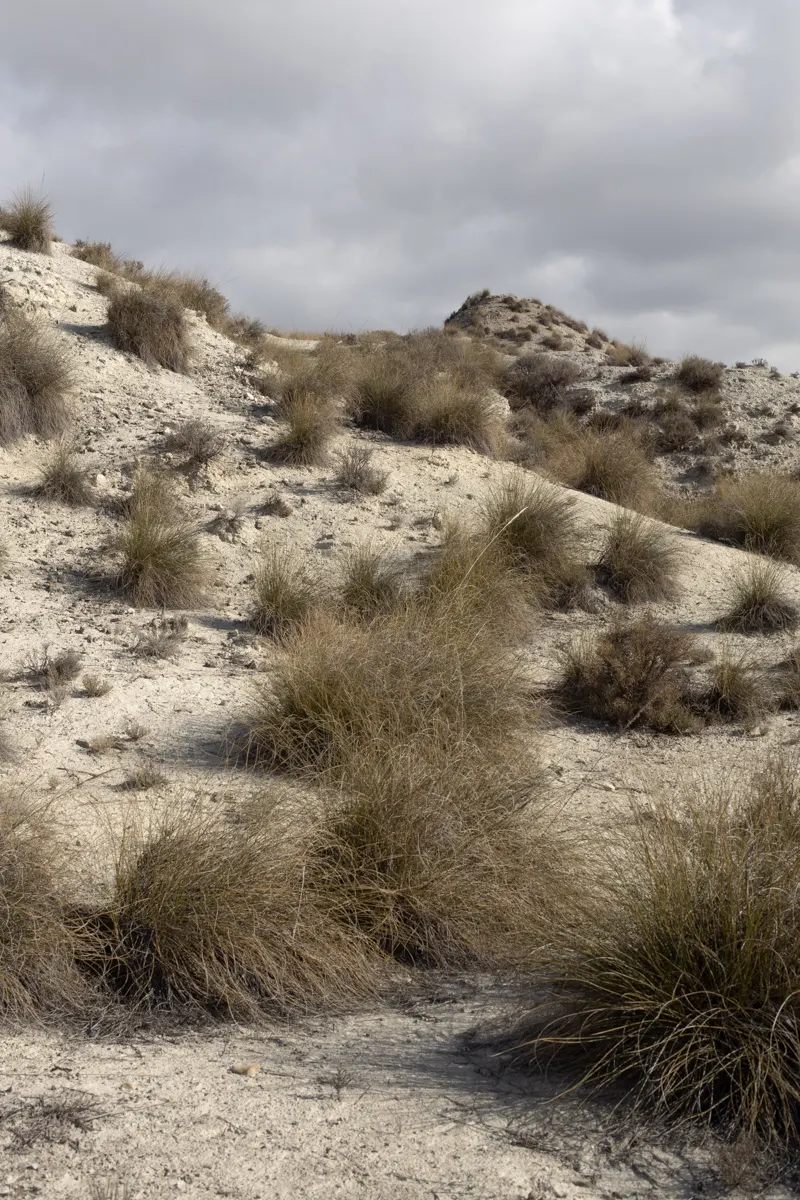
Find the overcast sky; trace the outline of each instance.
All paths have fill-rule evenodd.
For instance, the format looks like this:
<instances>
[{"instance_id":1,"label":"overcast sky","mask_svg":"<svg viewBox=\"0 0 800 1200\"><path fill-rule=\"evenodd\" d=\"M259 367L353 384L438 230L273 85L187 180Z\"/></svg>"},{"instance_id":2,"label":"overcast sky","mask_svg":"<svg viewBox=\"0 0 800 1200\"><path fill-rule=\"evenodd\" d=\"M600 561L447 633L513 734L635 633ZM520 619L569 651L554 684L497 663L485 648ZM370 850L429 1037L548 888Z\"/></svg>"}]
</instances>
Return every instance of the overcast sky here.
<instances>
[{"instance_id":1,"label":"overcast sky","mask_svg":"<svg viewBox=\"0 0 800 1200\"><path fill-rule=\"evenodd\" d=\"M5 193L44 180L63 238L101 240L147 262L206 273L240 309L273 325L302 329L410 328L439 323L476 288L540 297L624 339L643 339L652 353L699 352L728 361L762 355L787 372L800 366L800 0L134 0L29 0L4 6L0 27L0 181Z\"/></svg>"}]
</instances>

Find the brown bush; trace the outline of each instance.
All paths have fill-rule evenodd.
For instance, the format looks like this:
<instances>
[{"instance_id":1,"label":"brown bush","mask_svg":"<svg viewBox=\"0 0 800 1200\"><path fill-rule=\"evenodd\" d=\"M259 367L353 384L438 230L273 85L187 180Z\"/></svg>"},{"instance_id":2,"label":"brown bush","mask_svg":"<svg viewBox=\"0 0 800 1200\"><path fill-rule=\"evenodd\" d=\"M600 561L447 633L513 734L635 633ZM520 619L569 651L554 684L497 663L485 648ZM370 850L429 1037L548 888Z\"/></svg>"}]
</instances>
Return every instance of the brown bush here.
<instances>
[{"instance_id":1,"label":"brown bush","mask_svg":"<svg viewBox=\"0 0 800 1200\"><path fill-rule=\"evenodd\" d=\"M72 253L73 257L97 267L102 271L114 274L121 274L124 269L124 261L116 253L109 242L89 242L79 239L75 242Z\"/></svg>"},{"instance_id":2,"label":"brown bush","mask_svg":"<svg viewBox=\"0 0 800 1200\"><path fill-rule=\"evenodd\" d=\"M540 352L521 356L507 369L503 389L512 409L530 407L541 413L546 413L563 404L565 395L582 379L582 371L568 359L555 359Z\"/></svg>"},{"instance_id":3,"label":"brown bush","mask_svg":"<svg viewBox=\"0 0 800 1200\"><path fill-rule=\"evenodd\" d=\"M384 549L366 544L357 547L346 555L343 566L342 599L345 608L363 617L370 618L382 612L387 612L399 604L404 594L402 569L398 563L392 560Z\"/></svg>"},{"instance_id":4,"label":"brown bush","mask_svg":"<svg viewBox=\"0 0 800 1200\"><path fill-rule=\"evenodd\" d=\"M360 493L375 495L379 494L385 490L388 477L387 473L374 467L373 462L374 452L371 447L355 444L337 455L338 465L335 481L338 486L348 488Z\"/></svg>"},{"instance_id":5,"label":"brown bush","mask_svg":"<svg viewBox=\"0 0 800 1200\"><path fill-rule=\"evenodd\" d=\"M208 574L207 561L195 527L180 511L169 487L156 472L141 469L135 477L133 489L128 508L128 519L116 543L121 563L116 579L117 585L128 593L136 607L189 608L200 600Z\"/></svg>"},{"instance_id":6,"label":"brown bush","mask_svg":"<svg viewBox=\"0 0 800 1200\"><path fill-rule=\"evenodd\" d=\"M569 486L624 506L646 512L654 511L658 504L658 487L645 442L633 422L606 430L594 429L579 430L571 440L565 439L553 447L553 452L546 462L547 472Z\"/></svg>"},{"instance_id":7,"label":"brown bush","mask_svg":"<svg viewBox=\"0 0 800 1200\"><path fill-rule=\"evenodd\" d=\"M320 589L318 581L298 551L287 546L265 545L254 578L254 600L250 621L260 633L278 638L285 636L312 613L320 603Z\"/></svg>"},{"instance_id":8,"label":"brown bush","mask_svg":"<svg viewBox=\"0 0 800 1200\"><path fill-rule=\"evenodd\" d=\"M327 446L337 427L336 415L328 399L316 391L304 386L294 386L284 390L279 406L279 416L288 423L288 427L269 448L268 454L273 460L299 466L321 465L327 462Z\"/></svg>"},{"instance_id":9,"label":"brown bush","mask_svg":"<svg viewBox=\"0 0 800 1200\"><path fill-rule=\"evenodd\" d=\"M189 370L192 353L183 305L170 290L158 285L147 284L143 286L120 286L112 290L107 315L109 333L114 344L121 351L134 354L151 366L158 365L183 374Z\"/></svg>"},{"instance_id":10,"label":"brown bush","mask_svg":"<svg viewBox=\"0 0 800 1200\"><path fill-rule=\"evenodd\" d=\"M596 636L576 639L565 655L556 697L567 713L578 713L627 729L634 726L645 726L661 732L686 733L697 731L702 725L694 710L695 690L689 667L698 661L699 650L691 635L647 617L626 623L616 622Z\"/></svg>"},{"instance_id":11,"label":"brown bush","mask_svg":"<svg viewBox=\"0 0 800 1200\"><path fill-rule=\"evenodd\" d=\"M207 466L222 454L225 447L225 435L201 419L192 419L177 426L165 439L165 449L171 452L176 452L184 456L189 466Z\"/></svg>"},{"instance_id":12,"label":"brown bush","mask_svg":"<svg viewBox=\"0 0 800 1200\"><path fill-rule=\"evenodd\" d=\"M752 551L800 564L800 482L781 474L752 473L736 478L719 479L713 492L703 497L683 514L687 525L699 533L738 545Z\"/></svg>"},{"instance_id":13,"label":"brown bush","mask_svg":"<svg viewBox=\"0 0 800 1200\"><path fill-rule=\"evenodd\" d=\"M10 444L28 432L47 439L63 432L70 420L66 396L72 384L72 374L64 346L52 330L21 315L11 313L0 325L0 444Z\"/></svg>"},{"instance_id":14,"label":"brown bush","mask_svg":"<svg viewBox=\"0 0 800 1200\"><path fill-rule=\"evenodd\" d=\"M78 461L76 444L70 439L60 439L43 463L34 493L48 500L55 500L73 506L88 504L92 494L88 479L88 470Z\"/></svg>"},{"instance_id":15,"label":"brown bush","mask_svg":"<svg viewBox=\"0 0 800 1200\"><path fill-rule=\"evenodd\" d=\"M642 346L634 344L630 345L616 341L607 346L606 355L607 360L611 365L620 366L642 367L649 364L651 360L649 355Z\"/></svg>"},{"instance_id":16,"label":"brown bush","mask_svg":"<svg viewBox=\"0 0 800 1200\"><path fill-rule=\"evenodd\" d=\"M695 355L683 357L676 370L675 379L679 386L688 391L694 393L714 392L720 388L724 374L724 365Z\"/></svg>"},{"instance_id":17,"label":"brown bush","mask_svg":"<svg viewBox=\"0 0 800 1200\"><path fill-rule=\"evenodd\" d=\"M52 222L53 216L52 208L48 200L28 188L13 198L10 206L3 210L3 227L11 236L12 243L23 250L50 255L53 236Z\"/></svg>"},{"instance_id":18,"label":"brown bush","mask_svg":"<svg viewBox=\"0 0 800 1200\"><path fill-rule=\"evenodd\" d=\"M735 722L750 726L769 709L774 706L766 678L755 661L744 655L736 655L727 649L711 667L708 680L700 698L698 706L711 721Z\"/></svg>"},{"instance_id":19,"label":"brown bush","mask_svg":"<svg viewBox=\"0 0 800 1200\"><path fill-rule=\"evenodd\" d=\"M784 594L784 577L774 564L763 562L753 563L741 570L734 579L731 608L717 621L718 628L744 633L775 633L796 628L800 619L800 609Z\"/></svg>"},{"instance_id":20,"label":"brown bush","mask_svg":"<svg viewBox=\"0 0 800 1200\"><path fill-rule=\"evenodd\" d=\"M501 422L490 406L484 391L463 386L456 378L441 376L431 380L420 390L410 433L413 439L431 444L461 444L487 454L497 454L503 444L503 431Z\"/></svg>"}]
</instances>

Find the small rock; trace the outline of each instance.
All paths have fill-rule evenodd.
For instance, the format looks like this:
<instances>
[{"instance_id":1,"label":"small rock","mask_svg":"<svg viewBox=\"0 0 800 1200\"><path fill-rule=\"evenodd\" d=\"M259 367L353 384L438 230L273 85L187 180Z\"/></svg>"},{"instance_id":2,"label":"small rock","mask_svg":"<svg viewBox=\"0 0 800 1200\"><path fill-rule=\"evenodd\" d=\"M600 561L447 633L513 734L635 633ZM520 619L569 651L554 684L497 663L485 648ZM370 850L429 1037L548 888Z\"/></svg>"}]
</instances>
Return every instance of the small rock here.
<instances>
[{"instance_id":1,"label":"small rock","mask_svg":"<svg viewBox=\"0 0 800 1200\"><path fill-rule=\"evenodd\" d=\"M602 781L598 786L603 790L611 792L616 792L616 786L612 782L608 781Z\"/></svg>"},{"instance_id":2,"label":"small rock","mask_svg":"<svg viewBox=\"0 0 800 1200\"><path fill-rule=\"evenodd\" d=\"M257 1075L261 1068L261 1063L251 1063L232 1066L229 1072L238 1075L248 1077L253 1077Z\"/></svg>"}]
</instances>

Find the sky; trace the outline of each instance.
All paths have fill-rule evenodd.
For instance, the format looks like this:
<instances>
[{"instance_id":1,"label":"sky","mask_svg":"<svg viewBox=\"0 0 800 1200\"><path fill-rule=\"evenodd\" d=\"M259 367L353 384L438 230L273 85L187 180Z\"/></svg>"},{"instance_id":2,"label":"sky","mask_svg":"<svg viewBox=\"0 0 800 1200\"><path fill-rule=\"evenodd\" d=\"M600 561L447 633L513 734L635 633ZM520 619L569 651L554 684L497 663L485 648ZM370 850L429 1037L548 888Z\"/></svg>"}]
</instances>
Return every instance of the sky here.
<instances>
[{"instance_id":1,"label":"sky","mask_svg":"<svg viewBox=\"0 0 800 1200\"><path fill-rule=\"evenodd\" d=\"M0 23L0 204L30 183L52 199L61 237L108 241L121 253L158 265L204 274L229 297L234 308L288 330L410 329L439 323L478 288L539 298L660 355L699 353L728 362L762 356L785 372L800 369L800 9L796 0L453 0L30 0L5 7Z\"/></svg>"}]
</instances>

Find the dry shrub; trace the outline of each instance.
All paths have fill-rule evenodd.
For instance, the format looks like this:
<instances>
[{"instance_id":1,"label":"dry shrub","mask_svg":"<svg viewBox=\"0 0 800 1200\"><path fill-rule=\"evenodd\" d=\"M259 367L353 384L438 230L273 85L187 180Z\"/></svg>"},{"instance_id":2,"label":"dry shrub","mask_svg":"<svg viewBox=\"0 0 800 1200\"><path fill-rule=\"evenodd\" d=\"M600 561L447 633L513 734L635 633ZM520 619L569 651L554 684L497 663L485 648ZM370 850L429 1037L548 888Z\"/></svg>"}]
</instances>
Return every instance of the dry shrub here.
<instances>
[{"instance_id":1,"label":"dry shrub","mask_svg":"<svg viewBox=\"0 0 800 1200\"><path fill-rule=\"evenodd\" d=\"M82 679L83 694L88 698L99 698L106 695L114 688L110 681L95 674L86 673Z\"/></svg>"},{"instance_id":2,"label":"dry shrub","mask_svg":"<svg viewBox=\"0 0 800 1200\"><path fill-rule=\"evenodd\" d=\"M162 273L153 276L157 283L174 294L183 307L191 309L204 315L209 325L220 331L227 332L229 316L229 303L225 296L204 277L198 277L181 273Z\"/></svg>"},{"instance_id":3,"label":"dry shrub","mask_svg":"<svg viewBox=\"0 0 800 1200\"><path fill-rule=\"evenodd\" d=\"M52 330L15 312L0 322L0 444L9 444L28 433L47 438L58 435L64 431L70 417L65 397L72 383L72 374L64 347Z\"/></svg>"},{"instance_id":4,"label":"dry shrub","mask_svg":"<svg viewBox=\"0 0 800 1200\"><path fill-rule=\"evenodd\" d=\"M368 358L354 380L353 389L348 401L350 414L359 426L401 438L410 436L416 416L416 388L418 383L407 365L389 353L376 352Z\"/></svg>"},{"instance_id":5,"label":"dry shrub","mask_svg":"<svg viewBox=\"0 0 800 1200\"><path fill-rule=\"evenodd\" d=\"M583 373L577 365L566 359L555 359L539 352L520 356L507 370L504 380L503 389L512 409L530 407L541 413L546 413L555 408L563 405L565 394L582 380Z\"/></svg>"},{"instance_id":6,"label":"dry shrub","mask_svg":"<svg viewBox=\"0 0 800 1200\"><path fill-rule=\"evenodd\" d=\"M585 1085L622 1085L633 1103L677 1122L691 1118L727 1125L776 1143L797 1143L800 1082L800 792L796 762L773 761L752 778L736 773L717 786L687 790L677 814L673 795L630 826L626 835L608 842L600 863L596 846L584 875L583 901L548 952L550 973L559 998L551 1020L540 1021L519 1057L565 1053L580 1064Z\"/></svg>"},{"instance_id":7,"label":"dry shrub","mask_svg":"<svg viewBox=\"0 0 800 1200\"><path fill-rule=\"evenodd\" d=\"M88 504L92 494L88 479L88 470L78 462L76 444L70 438L61 438L43 462L35 490L35 494L49 500L55 500L73 506Z\"/></svg>"},{"instance_id":8,"label":"dry shrub","mask_svg":"<svg viewBox=\"0 0 800 1200\"><path fill-rule=\"evenodd\" d=\"M207 466L222 454L225 447L225 438L221 431L216 430L208 423L200 419L192 419L181 424L168 435L165 441L165 448L169 451L181 454L190 466Z\"/></svg>"},{"instance_id":9,"label":"dry shrub","mask_svg":"<svg viewBox=\"0 0 800 1200\"><path fill-rule=\"evenodd\" d=\"M800 482L780 474L752 473L736 478L720 479L712 493L702 497L685 515L688 526L701 534L742 546L749 550L794 563L800 563Z\"/></svg>"},{"instance_id":10,"label":"dry shrub","mask_svg":"<svg viewBox=\"0 0 800 1200\"><path fill-rule=\"evenodd\" d=\"M320 589L318 581L297 549L288 546L265 545L254 578L254 601L250 616L251 623L259 633L278 638L282 637L308 617L320 603Z\"/></svg>"},{"instance_id":11,"label":"dry shrub","mask_svg":"<svg viewBox=\"0 0 800 1200\"><path fill-rule=\"evenodd\" d=\"M716 392L720 388L724 374L724 365L695 355L683 357L676 370L675 375L676 383L685 390L694 393Z\"/></svg>"},{"instance_id":12,"label":"dry shrub","mask_svg":"<svg viewBox=\"0 0 800 1200\"><path fill-rule=\"evenodd\" d=\"M800 615L797 605L784 594L784 575L774 564L764 561L751 563L739 572L734 580L731 608L717 621L718 628L743 633L774 633L796 629Z\"/></svg>"},{"instance_id":13,"label":"dry shrub","mask_svg":"<svg viewBox=\"0 0 800 1200\"><path fill-rule=\"evenodd\" d=\"M49 647L45 647L40 653L30 655L26 661L26 674L31 681L39 687L55 690L76 679L80 673L84 654L73 649L64 650L54 655L50 653Z\"/></svg>"},{"instance_id":14,"label":"dry shrub","mask_svg":"<svg viewBox=\"0 0 800 1200\"><path fill-rule=\"evenodd\" d=\"M66 1015L80 1011L86 1004L86 990L74 964L82 934L81 926L68 917L60 888L67 870L67 857L44 810L12 792L1 792L0 797L0 1011L9 1019L29 1018L44 1014Z\"/></svg>"},{"instance_id":15,"label":"dry shrub","mask_svg":"<svg viewBox=\"0 0 800 1200\"><path fill-rule=\"evenodd\" d=\"M124 270L124 261L116 253L109 242L89 242L78 238L74 245L72 253L73 257L97 267L102 271L113 274L121 274Z\"/></svg>"},{"instance_id":16,"label":"dry shrub","mask_svg":"<svg viewBox=\"0 0 800 1200\"><path fill-rule=\"evenodd\" d=\"M387 473L374 467L373 462L374 452L371 447L355 444L337 455L338 467L335 480L338 486L348 488L360 493L376 495L384 491L387 483Z\"/></svg>"},{"instance_id":17,"label":"dry shrub","mask_svg":"<svg viewBox=\"0 0 800 1200\"><path fill-rule=\"evenodd\" d=\"M188 620L183 616L178 617L163 617L156 618L137 634L132 650L139 657L158 659L165 659L175 656L179 651L188 634Z\"/></svg>"},{"instance_id":18,"label":"dry shrub","mask_svg":"<svg viewBox=\"0 0 800 1200\"><path fill-rule=\"evenodd\" d=\"M316 391L304 386L298 386L285 390L280 402L279 415L288 423L288 427L269 448L268 455L275 461L298 466L322 465L327 461L327 446L337 427L336 415L329 400Z\"/></svg>"},{"instance_id":19,"label":"dry shrub","mask_svg":"<svg viewBox=\"0 0 800 1200\"><path fill-rule=\"evenodd\" d=\"M613 366L623 366L638 367L648 365L651 360L650 355L645 350L643 346L635 344L631 345L615 341L607 347L606 354L607 361Z\"/></svg>"},{"instance_id":20,"label":"dry shrub","mask_svg":"<svg viewBox=\"0 0 800 1200\"><path fill-rule=\"evenodd\" d=\"M777 698L778 706L783 709L793 710L800 709L800 646L796 646L777 666L776 669L778 692Z\"/></svg>"},{"instance_id":21,"label":"dry shrub","mask_svg":"<svg viewBox=\"0 0 800 1200\"><path fill-rule=\"evenodd\" d=\"M132 602L138 607L189 608L200 600L208 572L204 552L195 527L179 510L172 491L159 473L145 468L136 473L128 508L129 517L115 545L122 558L116 584L130 594Z\"/></svg>"},{"instance_id":22,"label":"dry shrub","mask_svg":"<svg viewBox=\"0 0 800 1200\"><path fill-rule=\"evenodd\" d=\"M654 523L639 515L622 512L613 519L601 551L598 567L601 579L627 604L673 598L677 591L680 557L674 537Z\"/></svg>"},{"instance_id":23,"label":"dry shrub","mask_svg":"<svg viewBox=\"0 0 800 1200\"><path fill-rule=\"evenodd\" d=\"M168 782L166 775L152 762L143 759L127 772L121 785L122 790L135 792L152 790L157 787L161 787Z\"/></svg>"},{"instance_id":24,"label":"dry shrub","mask_svg":"<svg viewBox=\"0 0 800 1200\"><path fill-rule=\"evenodd\" d=\"M577 638L564 655L561 677L555 691L557 700L567 712L585 715L626 729L636 726L648 727L661 732L686 733L697 731L702 724L694 711L695 691L690 669L700 658L697 644L691 635L647 616L627 623L616 622L595 636Z\"/></svg>"},{"instance_id":25,"label":"dry shrub","mask_svg":"<svg viewBox=\"0 0 800 1200\"><path fill-rule=\"evenodd\" d=\"M577 588L578 594L588 586L588 574L579 557L583 546L574 499L547 483L518 471L508 475L489 492L481 513L480 528L481 540L497 546L513 569L528 581L532 596L542 601L563 604Z\"/></svg>"},{"instance_id":26,"label":"dry shrub","mask_svg":"<svg viewBox=\"0 0 800 1200\"><path fill-rule=\"evenodd\" d=\"M51 253L53 210L48 200L28 188L19 194L13 197L11 205L3 211L3 227L11 236L12 243L21 249L48 255Z\"/></svg>"},{"instance_id":27,"label":"dry shrub","mask_svg":"<svg viewBox=\"0 0 800 1200\"><path fill-rule=\"evenodd\" d=\"M188 371L192 352L183 305L171 290L158 284L147 283L143 286L123 285L112 290L107 314L108 328L113 342L119 350L136 355L150 366L158 365L183 374Z\"/></svg>"},{"instance_id":28,"label":"dry shrub","mask_svg":"<svg viewBox=\"0 0 800 1200\"><path fill-rule=\"evenodd\" d=\"M96 947L87 964L130 1003L140 1007L205 1012L241 1020L255 1020L266 1011L280 1015L324 1007L337 1007L370 994L375 988L375 971L355 936L345 933L306 884L302 843L290 821L266 801L231 824L203 816L197 808L171 816L144 838L128 835L119 848L112 896L96 917Z\"/></svg>"},{"instance_id":29,"label":"dry shrub","mask_svg":"<svg viewBox=\"0 0 800 1200\"><path fill-rule=\"evenodd\" d=\"M357 547L348 553L344 560L341 597L345 608L365 618L370 618L396 607L403 597L403 568L390 558L385 549L366 544Z\"/></svg>"}]
</instances>

